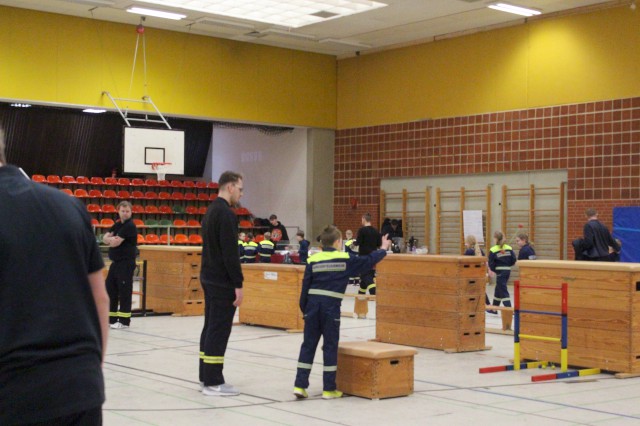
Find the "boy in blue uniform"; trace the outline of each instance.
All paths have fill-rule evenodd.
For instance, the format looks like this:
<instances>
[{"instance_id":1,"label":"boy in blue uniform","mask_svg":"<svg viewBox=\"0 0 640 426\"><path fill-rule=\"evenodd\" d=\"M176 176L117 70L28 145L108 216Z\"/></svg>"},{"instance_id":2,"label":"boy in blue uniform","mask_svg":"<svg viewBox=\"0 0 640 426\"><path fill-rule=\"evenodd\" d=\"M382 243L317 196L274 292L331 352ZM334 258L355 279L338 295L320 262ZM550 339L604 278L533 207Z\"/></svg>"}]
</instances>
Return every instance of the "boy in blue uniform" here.
<instances>
[{"instance_id":1,"label":"boy in blue uniform","mask_svg":"<svg viewBox=\"0 0 640 426\"><path fill-rule=\"evenodd\" d=\"M336 380L338 345L339 340L341 303L350 277L372 269L374 265L383 259L391 243L386 236L382 238L381 248L365 256L351 257L346 253L340 251L342 244L342 235L336 227L328 226L320 236L323 251L310 256L305 271L300 299L300 306L305 318L304 337L300 352L294 390L294 395L299 399L308 397L309 378L317 346L321 337L323 337L323 352L324 358L322 399L341 398L342 392L336 390Z\"/></svg>"},{"instance_id":2,"label":"boy in blue uniform","mask_svg":"<svg viewBox=\"0 0 640 426\"><path fill-rule=\"evenodd\" d=\"M243 249L244 256L243 257L243 263L256 263L256 258L258 250L258 244L255 242L253 233L247 233L247 239L248 241L244 244Z\"/></svg>"},{"instance_id":3,"label":"boy in blue uniform","mask_svg":"<svg viewBox=\"0 0 640 426\"><path fill-rule=\"evenodd\" d=\"M299 231L295 234L299 244L299 251L298 249L299 256L299 260L300 264L306 264L307 262L310 243L309 241L305 239L305 235L304 231Z\"/></svg>"},{"instance_id":4,"label":"boy in blue uniform","mask_svg":"<svg viewBox=\"0 0 640 426\"><path fill-rule=\"evenodd\" d=\"M271 263L271 257L275 251L275 246L271 239L271 233L267 232L264 235L264 239L259 243L258 248L258 253L259 263Z\"/></svg>"}]
</instances>

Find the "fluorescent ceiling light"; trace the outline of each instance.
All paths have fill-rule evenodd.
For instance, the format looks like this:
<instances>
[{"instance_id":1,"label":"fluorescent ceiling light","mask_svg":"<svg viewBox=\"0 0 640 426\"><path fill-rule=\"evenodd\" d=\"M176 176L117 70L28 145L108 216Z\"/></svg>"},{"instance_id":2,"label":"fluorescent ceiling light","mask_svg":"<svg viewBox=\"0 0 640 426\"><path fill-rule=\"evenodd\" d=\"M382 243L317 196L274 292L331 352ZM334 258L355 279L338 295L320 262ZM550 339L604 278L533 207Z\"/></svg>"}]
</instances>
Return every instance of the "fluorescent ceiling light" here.
<instances>
[{"instance_id":1,"label":"fluorescent ceiling light","mask_svg":"<svg viewBox=\"0 0 640 426\"><path fill-rule=\"evenodd\" d=\"M114 3L115 4L113 0L65 0L65 1L73 3L90 5L93 6L98 6L98 7L102 6L107 7L114 6Z\"/></svg>"},{"instance_id":2,"label":"fluorescent ceiling light","mask_svg":"<svg viewBox=\"0 0 640 426\"><path fill-rule=\"evenodd\" d=\"M387 4L375 1L363 0L231 0L135 0L139 2L149 3L166 7L172 7L247 20L273 24L291 28L297 28L312 24L368 11L387 6Z\"/></svg>"},{"instance_id":3,"label":"fluorescent ceiling light","mask_svg":"<svg viewBox=\"0 0 640 426\"><path fill-rule=\"evenodd\" d=\"M105 109L101 109L87 108L88 109L84 109L83 112L88 113L95 113L93 114L105 113L106 111Z\"/></svg>"},{"instance_id":4,"label":"fluorescent ceiling light","mask_svg":"<svg viewBox=\"0 0 640 426\"><path fill-rule=\"evenodd\" d=\"M342 40L333 38L327 38L325 39L319 40L318 42L322 44L334 44L347 46L359 48L370 48L373 46L355 41Z\"/></svg>"},{"instance_id":5,"label":"fluorescent ceiling light","mask_svg":"<svg viewBox=\"0 0 640 426\"><path fill-rule=\"evenodd\" d=\"M299 39L306 40L315 40L316 37L312 35L292 32L284 30L274 29L268 29L261 32L263 34L267 34Z\"/></svg>"},{"instance_id":6,"label":"fluorescent ceiling light","mask_svg":"<svg viewBox=\"0 0 640 426\"><path fill-rule=\"evenodd\" d=\"M139 14L147 16L152 16L156 17L169 19L174 20L180 20L186 18L186 15L150 9L136 7L132 7L128 9L127 8L127 12Z\"/></svg>"},{"instance_id":7,"label":"fluorescent ceiling light","mask_svg":"<svg viewBox=\"0 0 640 426\"><path fill-rule=\"evenodd\" d=\"M24 108L28 108L32 106L31 104L19 103L13 103L9 105L13 107Z\"/></svg>"},{"instance_id":8,"label":"fluorescent ceiling light","mask_svg":"<svg viewBox=\"0 0 640 426\"><path fill-rule=\"evenodd\" d=\"M536 10L508 4L504 3L494 3L487 6L492 9L524 16L528 17L541 14L541 11Z\"/></svg>"}]
</instances>

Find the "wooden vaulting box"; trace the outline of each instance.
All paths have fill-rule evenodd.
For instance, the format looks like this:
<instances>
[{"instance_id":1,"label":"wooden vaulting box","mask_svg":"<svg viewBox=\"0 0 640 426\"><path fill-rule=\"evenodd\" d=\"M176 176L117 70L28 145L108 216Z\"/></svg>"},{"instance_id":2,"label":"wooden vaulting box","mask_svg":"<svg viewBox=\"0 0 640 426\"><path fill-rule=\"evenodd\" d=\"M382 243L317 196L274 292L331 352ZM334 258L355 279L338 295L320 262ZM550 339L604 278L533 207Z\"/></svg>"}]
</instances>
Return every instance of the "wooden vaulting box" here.
<instances>
[{"instance_id":1,"label":"wooden vaulting box","mask_svg":"<svg viewBox=\"0 0 640 426\"><path fill-rule=\"evenodd\" d=\"M575 367L594 368L621 373L617 376L640 375L640 264L578 261L518 261L521 285L547 286L557 288L565 281L568 285L568 364ZM519 309L526 310L560 312L561 300L559 291L553 290L522 288ZM561 337L560 318L553 316L522 313L520 317L520 333L552 337ZM558 343L541 341L522 340L520 345L522 359L560 362L560 348Z\"/></svg>"},{"instance_id":2,"label":"wooden vaulting box","mask_svg":"<svg viewBox=\"0 0 640 426\"><path fill-rule=\"evenodd\" d=\"M336 378L337 388L347 394L376 399L412 395L414 388L414 355L418 352L413 348L376 342L364 342L340 342L338 352L338 366Z\"/></svg>"},{"instance_id":3,"label":"wooden vaulting box","mask_svg":"<svg viewBox=\"0 0 640 426\"><path fill-rule=\"evenodd\" d=\"M243 287L244 291L244 299L239 311L239 319L241 323L274 327L301 331L304 327L303 317L299 307L299 302L305 266L298 265L264 263L242 264L244 279Z\"/></svg>"},{"instance_id":4,"label":"wooden vaulting box","mask_svg":"<svg viewBox=\"0 0 640 426\"><path fill-rule=\"evenodd\" d=\"M485 313L486 257L473 256L413 255L393 254L388 256L377 266L376 321L376 339L380 341L455 352L485 350Z\"/></svg>"},{"instance_id":5,"label":"wooden vaulting box","mask_svg":"<svg viewBox=\"0 0 640 426\"><path fill-rule=\"evenodd\" d=\"M201 267L202 247L160 246L139 246L141 260L147 261L147 289L146 304L147 308L159 312L170 312L176 315L204 315L204 295L199 278Z\"/></svg>"}]
</instances>

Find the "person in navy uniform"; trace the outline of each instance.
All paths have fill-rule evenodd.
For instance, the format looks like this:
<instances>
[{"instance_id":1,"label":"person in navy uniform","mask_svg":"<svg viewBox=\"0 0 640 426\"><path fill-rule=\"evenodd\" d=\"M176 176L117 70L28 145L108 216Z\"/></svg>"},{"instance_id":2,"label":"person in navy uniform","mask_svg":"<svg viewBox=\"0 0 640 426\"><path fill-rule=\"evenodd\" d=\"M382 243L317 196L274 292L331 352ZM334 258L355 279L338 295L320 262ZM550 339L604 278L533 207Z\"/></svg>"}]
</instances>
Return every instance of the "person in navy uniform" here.
<instances>
[{"instance_id":1,"label":"person in navy uniform","mask_svg":"<svg viewBox=\"0 0 640 426\"><path fill-rule=\"evenodd\" d=\"M465 245L466 249L463 255L468 256L485 256L484 251L480 247L475 236L476 235L468 235L465 239ZM488 297L485 292L485 305L489 305L490 301ZM487 313L497 314L497 311L493 310L489 310Z\"/></svg>"},{"instance_id":2,"label":"person in navy uniform","mask_svg":"<svg viewBox=\"0 0 640 426\"><path fill-rule=\"evenodd\" d=\"M255 241L253 233L247 233L247 241L244 245L243 250L244 255L243 260L244 263L255 263L258 250L258 245Z\"/></svg>"},{"instance_id":3,"label":"person in navy uniform","mask_svg":"<svg viewBox=\"0 0 640 426\"><path fill-rule=\"evenodd\" d=\"M620 251L620 247L611 235L607 227L598 220L598 212L592 208L588 208L585 213L588 219L583 229L583 238L582 247L585 260L594 261L611 261L609 254L609 246L615 251Z\"/></svg>"},{"instance_id":4,"label":"person in navy uniform","mask_svg":"<svg viewBox=\"0 0 640 426\"><path fill-rule=\"evenodd\" d=\"M518 254L517 260L536 260L536 254L532 244L529 240L528 234L524 233L519 233L516 237L516 244L519 246L520 250Z\"/></svg>"},{"instance_id":5,"label":"person in navy uniform","mask_svg":"<svg viewBox=\"0 0 640 426\"><path fill-rule=\"evenodd\" d=\"M271 257L275 251L275 244L271 240L271 235L269 231L264 234L264 238L258 245L258 255L260 263L271 263Z\"/></svg>"},{"instance_id":6,"label":"person in navy uniform","mask_svg":"<svg viewBox=\"0 0 640 426\"><path fill-rule=\"evenodd\" d=\"M299 249L298 251L300 264L306 264L307 262L310 243L309 241L305 239L305 232L301 230L296 233L296 238L299 244Z\"/></svg>"},{"instance_id":7,"label":"person in navy uniform","mask_svg":"<svg viewBox=\"0 0 640 426\"><path fill-rule=\"evenodd\" d=\"M353 257L341 251L342 243L342 234L335 226L328 226L321 235L322 252L310 256L305 270L300 298L300 308L304 315L304 338L299 355L293 395L300 399L308 397L309 378L317 346L321 337L323 338L323 352L324 358L322 399L340 398L342 394L336 387L336 377L341 305L349 278L364 271L371 270L373 266L384 258L391 243L386 237L382 237L381 248L367 255Z\"/></svg>"},{"instance_id":8,"label":"person in navy uniform","mask_svg":"<svg viewBox=\"0 0 640 426\"><path fill-rule=\"evenodd\" d=\"M511 307L510 297L507 285L510 275L511 268L516 262L516 256L511 246L506 244L504 234L500 231L494 232L495 245L490 249L489 256L489 267L492 272L496 274L496 286L493 301L493 306L500 306L501 302L507 307Z\"/></svg>"},{"instance_id":9,"label":"person in navy uniform","mask_svg":"<svg viewBox=\"0 0 640 426\"><path fill-rule=\"evenodd\" d=\"M355 246L356 244L359 255L366 255L378 249L381 245L381 234L372 226L370 213L365 213L362 217L362 226L358 231ZM360 287L359 294L363 295L367 293L367 291L372 295L376 295L376 284L375 280L376 272L374 267L369 270L363 272L360 276Z\"/></svg>"},{"instance_id":10,"label":"person in navy uniform","mask_svg":"<svg viewBox=\"0 0 640 426\"><path fill-rule=\"evenodd\" d=\"M244 249L246 237L246 235L243 231L238 234L238 255L241 262L243 264L245 260L244 255Z\"/></svg>"}]
</instances>

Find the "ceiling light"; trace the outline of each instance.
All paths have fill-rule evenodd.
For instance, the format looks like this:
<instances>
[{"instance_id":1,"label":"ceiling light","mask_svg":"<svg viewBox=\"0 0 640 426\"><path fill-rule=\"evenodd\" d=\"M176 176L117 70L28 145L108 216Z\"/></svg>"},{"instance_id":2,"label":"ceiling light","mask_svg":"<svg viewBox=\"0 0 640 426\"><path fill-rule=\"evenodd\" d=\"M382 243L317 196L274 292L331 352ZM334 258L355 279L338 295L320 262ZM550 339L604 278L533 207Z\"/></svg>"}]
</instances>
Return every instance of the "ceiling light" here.
<instances>
[{"instance_id":1,"label":"ceiling light","mask_svg":"<svg viewBox=\"0 0 640 426\"><path fill-rule=\"evenodd\" d=\"M325 39L320 40L317 42L324 44L334 44L353 47L360 48L370 48L373 46L355 41L342 40L333 38L327 38Z\"/></svg>"},{"instance_id":2,"label":"ceiling light","mask_svg":"<svg viewBox=\"0 0 640 426\"><path fill-rule=\"evenodd\" d=\"M83 4L100 7L101 6L107 7L114 6L114 3L115 4L113 0L65 0L65 1L73 3Z\"/></svg>"},{"instance_id":3,"label":"ceiling light","mask_svg":"<svg viewBox=\"0 0 640 426\"><path fill-rule=\"evenodd\" d=\"M87 108L88 109L84 109L83 112L88 113L92 113L96 114L105 113L106 111L105 109L101 109Z\"/></svg>"},{"instance_id":4,"label":"ceiling light","mask_svg":"<svg viewBox=\"0 0 640 426\"><path fill-rule=\"evenodd\" d=\"M13 107L24 108L28 108L32 106L31 104L19 103L13 103L9 105Z\"/></svg>"},{"instance_id":5,"label":"ceiling light","mask_svg":"<svg viewBox=\"0 0 640 426\"><path fill-rule=\"evenodd\" d=\"M127 12L139 14L147 16L152 16L156 17L169 19L174 20L180 20L186 18L186 15L150 9L136 7L132 7L128 9L127 8Z\"/></svg>"},{"instance_id":6,"label":"ceiling light","mask_svg":"<svg viewBox=\"0 0 640 426\"><path fill-rule=\"evenodd\" d=\"M501 11L510 13L529 17L542 14L542 12L538 10L517 6L512 5L504 3L495 3L488 5L488 8Z\"/></svg>"},{"instance_id":7,"label":"ceiling light","mask_svg":"<svg viewBox=\"0 0 640 426\"><path fill-rule=\"evenodd\" d=\"M246 20L273 24L291 28L298 28L303 26L364 12L387 6L383 3L369 0L283 0L277 1L269 0L137 0L137 2L149 3L166 7L178 8Z\"/></svg>"},{"instance_id":8,"label":"ceiling light","mask_svg":"<svg viewBox=\"0 0 640 426\"><path fill-rule=\"evenodd\" d=\"M299 33L284 30L274 29L266 29L268 30L261 31L261 33L275 35L279 36L299 39L306 40L315 40L315 36L307 34Z\"/></svg>"}]
</instances>

